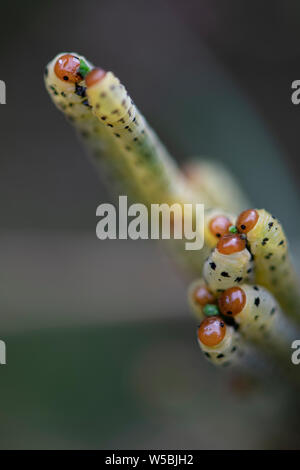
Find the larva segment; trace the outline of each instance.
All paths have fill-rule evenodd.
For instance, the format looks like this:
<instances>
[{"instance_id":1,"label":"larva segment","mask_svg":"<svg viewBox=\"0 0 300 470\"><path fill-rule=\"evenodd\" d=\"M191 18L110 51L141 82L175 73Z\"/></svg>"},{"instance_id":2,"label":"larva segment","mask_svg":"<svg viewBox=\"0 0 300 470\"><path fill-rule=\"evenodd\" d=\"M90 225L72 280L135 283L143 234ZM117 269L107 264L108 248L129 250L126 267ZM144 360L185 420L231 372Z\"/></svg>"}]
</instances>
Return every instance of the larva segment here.
<instances>
[{"instance_id":1,"label":"larva segment","mask_svg":"<svg viewBox=\"0 0 300 470\"><path fill-rule=\"evenodd\" d=\"M298 277L292 265L291 260L289 255L288 244L285 234L281 225L276 218L263 209L257 210L244 211L239 217L237 223L238 230L245 232L253 254L255 259L255 266L256 282L270 290L275 296L286 313L292 316L300 322L300 286Z\"/></svg>"},{"instance_id":2,"label":"larva segment","mask_svg":"<svg viewBox=\"0 0 300 470\"><path fill-rule=\"evenodd\" d=\"M192 312L198 320L203 320L205 316L203 309L208 304L216 304L217 302L216 297L209 289L207 285L203 279L197 279L189 285L188 294L188 301L190 308Z\"/></svg>"},{"instance_id":3,"label":"larva segment","mask_svg":"<svg viewBox=\"0 0 300 470\"><path fill-rule=\"evenodd\" d=\"M87 88L87 96L93 112L103 126L107 127L117 146L120 160L126 161L134 174L133 183L137 185L143 198L140 202L147 203L157 203L192 202L196 200L196 195L187 184L176 165L163 145L137 108L128 94L124 86L112 72L107 72L102 78ZM204 193L201 202L209 202ZM89 74L86 78L89 84Z\"/></svg>"},{"instance_id":4,"label":"larva segment","mask_svg":"<svg viewBox=\"0 0 300 470\"><path fill-rule=\"evenodd\" d=\"M67 119L75 128L94 157L94 161L101 172L105 171L108 181L129 192L132 197L137 197L135 192L133 196L132 186L130 182L131 174L125 165L120 165L119 159L114 158L118 150L114 140L104 127L92 113L87 99L85 82L83 78L79 76L80 64L83 62L88 69L94 67L83 57L76 53L63 53L57 55L46 67L44 76L46 88L55 106L64 114ZM66 67L66 56L69 62ZM65 76L69 80L64 80Z\"/></svg>"},{"instance_id":5,"label":"larva segment","mask_svg":"<svg viewBox=\"0 0 300 470\"><path fill-rule=\"evenodd\" d=\"M222 237L217 246L212 252L207 260L205 261L203 271L203 277L212 293L216 294L216 295L233 286L238 286L253 279L253 264L251 255L246 247L245 242L242 242L238 235L231 235L229 236ZM227 248L226 249L225 254L222 252L224 243ZM229 250L230 246L233 253Z\"/></svg>"},{"instance_id":6,"label":"larva segment","mask_svg":"<svg viewBox=\"0 0 300 470\"><path fill-rule=\"evenodd\" d=\"M235 321L239 326L239 330L242 335L249 340L254 342L262 349L285 360L286 362L290 362L290 350L292 341L298 337L299 333L283 314L275 298L268 290L263 287L256 285L244 284L236 288L231 288L222 293L218 300L220 312L226 316L233 316Z\"/></svg>"},{"instance_id":7,"label":"larva segment","mask_svg":"<svg viewBox=\"0 0 300 470\"><path fill-rule=\"evenodd\" d=\"M245 347L244 342L237 331L236 332L232 326L227 326L220 316L213 317L209 317L203 320L198 329L197 337L199 346L208 360L215 365L220 367L235 366L242 362L245 351Z\"/></svg>"}]
</instances>

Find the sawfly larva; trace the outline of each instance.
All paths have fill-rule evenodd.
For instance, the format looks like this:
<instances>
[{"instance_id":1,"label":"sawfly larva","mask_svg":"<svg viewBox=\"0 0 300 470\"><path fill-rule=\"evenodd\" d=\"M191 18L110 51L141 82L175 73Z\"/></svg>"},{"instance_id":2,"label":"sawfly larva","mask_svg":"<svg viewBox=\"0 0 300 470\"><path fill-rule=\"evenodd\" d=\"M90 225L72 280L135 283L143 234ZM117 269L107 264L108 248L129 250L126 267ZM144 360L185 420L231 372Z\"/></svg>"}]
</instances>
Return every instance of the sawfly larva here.
<instances>
[{"instance_id":1,"label":"sawfly larva","mask_svg":"<svg viewBox=\"0 0 300 470\"><path fill-rule=\"evenodd\" d=\"M299 280L290 259L287 240L282 227L278 220L273 216L263 209L258 210L252 209L242 212L239 216L237 222L237 228L240 233L246 234L250 248L255 260L255 270L256 282L265 287L273 293L286 313L291 315L296 320L300 321L300 287Z\"/></svg>"}]
</instances>

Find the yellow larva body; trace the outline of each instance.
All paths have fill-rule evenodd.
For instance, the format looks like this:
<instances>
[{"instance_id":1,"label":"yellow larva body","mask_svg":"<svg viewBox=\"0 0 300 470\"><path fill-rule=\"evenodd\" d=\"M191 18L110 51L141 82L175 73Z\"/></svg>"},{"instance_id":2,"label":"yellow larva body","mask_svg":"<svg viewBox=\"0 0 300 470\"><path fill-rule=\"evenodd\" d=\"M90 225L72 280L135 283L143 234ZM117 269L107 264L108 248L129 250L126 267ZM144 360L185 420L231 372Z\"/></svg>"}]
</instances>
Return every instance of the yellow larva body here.
<instances>
[{"instance_id":1,"label":"yellow larva body","mask_svg":"<svg viewBox=\"0 0 300 470\"><path fill-rule=\"evenodd\" d=\"M189 180L194 187L202 193L206 193L210 198L212 206L218 207L226 211L231 211L237 214L249 206L249 202L233 175L221 164L213 161L195 157L185 165L183 169Z\"/></svg>"},{"instance_id":2,"label":"yellow larva body","mask_svg":"<svg viewBox=\"0 0 300 470\"><path fill-rule=\"evenodd\" d=\"M266 288L256 285L250 285L244 284L239 287L244 291L246 298L246 302L241 312L233 317L240 327L239 331L247 338L252 341L273 351L280 351L289 356L292 339L296 339L297 333L293 325L291 325L283 314L274 296Z\"/></svg>"},{"instance_id":3,"label":"yellow larva body","mask_svg":"<svg viewBox=\"0 0 300 470\"><path fill-rule=\"evenodd\" d=\"M134 181L143 197L142 203L159 203L163 202L171 204L175 202L181 203L196 202L208 203L209 199L204 193L200 195L195 193L188 184L164 146L150 127L129 96L125 88L112 72L107 72L104 78L87 89L87 96L93 112L100 122L108 128L118 147L119 157L132 169Z\"/></svg>"},{"instance_id":4,"label":"yellow larva body","mask_svg":"<svg viewBox=\"0 0 300 470\"><path fill-rule=\"evenodd\" d=\"M68 120L75 128L92 154L97 167L103 172L104 171L111 182L119 187L120 189L128 191L132 197L131 191L132 187L130 183L131 175L126 165L120 165L117 159L113 156L117 154L117 147L115 142L111 135L92 113L86 97L84 80L75 85L74 83L62 80L56 76L54 69L56 61L64 54L59 54L46 66L45 79L46 88L55 106L65 115ZM85 58L76 53L73 54L79 59L83 59L90 68L93 67ZM133 197L137 197L135 193Z\"/></svg>"},{"instance_id":5,"label":"yellow larva body","mask_svg":"<svg viewBox=\"0 0 300 470\"><path fill-rule=\"evenodd\" d=\"M245 282L251 282L253 278L253 263L251 255L248 249L246 248L238 252L227 255L220 253L216 246L206 261L205 261L203 269L203 277L209 288L215 294L222 292L230 287L237 286Z\"/></svg>"},{"instance_id":6,"label":"yellow larva body","mask_svg":"<svg viewBox=\"0 0 300 470\"><path fill-rule=\"evenodd\" d=\"M233 327L227 325L225 335L222 341L217 345L213 347L208 346L203 343L198 339L198 343L206 358L212 363L216 366L221 367L236 366L244 362L245 356L245 351L246 347L243 339L237 331L235 331Z\"/></svg>"},{"instance_id":7,"label":"yellow larva body","mask_svg":"<svg viewBox=\"0 0 300 470\"><path fill-rule=\"evenodd\" d=\"M247 238L251 248L251 251L255 259L255 268L256 282L261 285L269 289L275 296L285 311L300 322L300 287L299 280L292 265L291 260L289 255L288 244L285 234L279 221L265 210L256 210L259 216L256 224L253 229L247 233Z\"/></svg>"}]
</instances>

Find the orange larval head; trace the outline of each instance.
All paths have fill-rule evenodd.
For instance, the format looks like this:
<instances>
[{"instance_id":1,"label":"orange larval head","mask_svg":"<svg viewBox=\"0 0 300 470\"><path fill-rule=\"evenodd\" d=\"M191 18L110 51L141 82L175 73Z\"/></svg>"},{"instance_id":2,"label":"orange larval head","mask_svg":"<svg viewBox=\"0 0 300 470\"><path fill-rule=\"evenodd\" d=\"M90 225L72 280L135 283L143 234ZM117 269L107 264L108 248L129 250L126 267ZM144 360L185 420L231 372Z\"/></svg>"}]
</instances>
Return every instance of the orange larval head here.
<instances>
[{"instance_id":1,"label":"orange larval head","mask_svg":"<svg viewBox=\"0 0 300 470\"><path fill-rule=\"evenodd\" d=\"M228 218L229 217L227 217L223 215L219 215L212 218L209 223L209 228L212 234L219 238L223 236L224 235L229 233L229 229L232 224Z\"/></svg>"},{"instance_id":2,"label":"orange larval head","mask_svg":"<svg viewBox=\"0 0 300 470\"><path fill-rule=\"evenodd\" d=\"M201 285L196 287L193 294L194 300L198 305L204 306L207 304L211 304L215 303L215 299L213 295L205 285Z\"/></svg>"},{"instance_id":3,"label":"orange larval head","mask_svg":"<svg viewBox=\"0 0 300 470\"><path fill-rule=\"evenodd\" d=\"M229 234L231 235L226 235L221 238L218 243L216 249L221 253L227 255L242 251L246 246L246 242L244 238L240 235L238 234Z\"/></svg>"},{"instance_id":4,"label":"orange larval head","mask_svg":"<svg viewBox=\"0 0 300 470\"><path fill-rule=\"evenodd\" d=\"M86 81L86 85L88 88L94 85L104 78L106 74L106 73L103 69L99 68L95 68L87 74L85 79Z\"/></svg>"},{"instance_id":5,"label":"orange larval head","mask_svg":"<svg viewBox=\"0 0 300 470\"><path fill-rule=\"evenodd\" d=\"M80 63L80 59L70 54L66 54L58 58L55 64L54 69L56 76L62 80L67 81L74 83L78 83L82 80L82 76L79 73Z\"/></svg>"},{"instance_id":6,"label":"orange larval head","mask_svg":"<svg viewBox=\"0 0 300 470\"><path fill-rule=\"evenodd\" d=\"M223 292L220 297L218 301L220 311L224 315L230 316L234 316L240 313L243 309L246 303L246 295L243 289L239 287L232 287Z\"/></svg>"},{"instance_id":7,"label":"orange larval head","mask_svg":"<svg viewBox=\"0 0 300 470\"><path fill-rule=\"evenodd\" d=\"M239 232L243 233L247 233L253 228L254 228L258 220L259 216L258 212L254 209L249 209L251 210L246 210L242 212L239 216L236 224Z\"/></svg>"},{"instance_id":8,"label":"orange larval head","mask_svg":"<svg viewBox=\"0 0 300 470\"><path fill-rule=\"evenodd\" d=\"M200 342L207 346L212 347L216 346L224 339L226 332L226 326L224 322L221 317L217 316L213 316L211 317L207 317L201 324L198 330L198 338Z\"/></svg>"}]
</instances>

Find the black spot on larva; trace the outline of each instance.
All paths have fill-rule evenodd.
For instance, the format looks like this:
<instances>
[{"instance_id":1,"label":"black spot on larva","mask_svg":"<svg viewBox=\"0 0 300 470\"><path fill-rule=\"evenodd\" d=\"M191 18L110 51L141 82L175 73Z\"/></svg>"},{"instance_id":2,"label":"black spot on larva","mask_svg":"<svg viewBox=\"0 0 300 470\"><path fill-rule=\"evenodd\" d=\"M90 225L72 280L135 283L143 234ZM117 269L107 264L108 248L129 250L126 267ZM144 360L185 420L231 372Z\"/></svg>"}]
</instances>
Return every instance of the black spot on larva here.
<instances>
[{"instance_id":1,"label":"black spot on larva","mask_svg":"<svg viewBox=\"0 0 300 470\"><path fill-rule=\"evenodd\" d=\"M216 268L216 264L213 262L211 262L210 264L209 262L211 269L215 270Z\"/></svg>"},{"instance_id":2,"label":"black spot on larva","mask_svg":"<svg viewBox=\"0 0 300 470\"><path fill-rule=\"evenodd\" d=\"M69 107L73 107L73 103L69 103Z\"/></svg>"},{"instance_id":3,"label":"black spot on larva","mask_svg":"<svg viewBox=\"0 0 300 470\"><path fill-rule=\"evenodd\" d=\"M274 224L275 223L271 222L268 224L269 230L270 230Z\"/></svg>"},{"instance_id":4,"label":"black spot on larva","mask_svg":"<svg viewBox=\"0 0 300 470\"><path fill-rule=\"evenodd\" d=\"M108 122L107 126L113 128L113 125L109 123Z\"/></svg>"},{"instance_id":5,"label":"black spot on larva","mask_svg":"<svg viewBox=\"0 0 300 470\"><path fill-rule=\"evenodd\" d=\"M257 314L254 318L254 320L257 320L259 317Z\"/></svg>"},{"instance_id":6,"label":"black spot on larva","mask_svg":"<svg viewBox=\"0 0 300 470\"><path fill-rule=\"evenodd\" d=\"M249 268L247 271L248 274L252 272L252 268Z\"/></svg>"},{"instance_id":7,"label":"black spot on larva","mask_svg":"<svg viewBox=\"0 0 300 470\"><path fill-rule=\"evenodd\" d=\"M251 252L251 256L250 261L253 261L255 257Z\"/></svg>"},{"instance_id":8,"label":"black spot on larva","mask_svg":"<svg viewBox=\"0 0 300 470\"><path fill-rule=\"evenodd\" d=\"M125 149L128 151L132 150L131 149L131 147L127 146L125 146Z\"/></svg>"},{"instance_id":9,"label":"black spot on larva","mask_svg":"<svg viewBox=\"0 0 300 470\"><path fill-rule=\"evenodd\" d=\"M118 138L120 138L120 134L116 133L114 135Z\"/></svg>"},{"instance_id":10,"label":"black spot on larva","mask_svg":"<svg viewBox=\"0 0 300 470\"><path fill-rule=\"evenodd\" d=\"M107 119L107 117L106 116L102 116L101 118L103 121Z\"/></svg>"},{"instance_id":11,"label":"black spot on larva","mask_svg":"<svg viewBox=\"0 0 300 470\"><path fill-rule=\"evenodd\" d=\"M211 357L209 353L207 352L204 353L207 358L210 358Z\"/></svg>"},{"instance_id":12,"label":"black spot on larva","mask_svg":"<svg viewBox=\"0 0 300 470\"><path fill-rule=\"evenodd\" d=\"M223 321L220 322L220 326L222 329L225 325Z\"/></svg>"},{"instance_id":13,"label":"black spot on larva","mask_svg":"<svg viewBox=\"0 0 300 470\"><path fill-rule=\"evenodd\" d=\"M217 289L217 292L221 292L220 293L225 291L223 290L225 289Z\"/></svg>"},{"instance_id":14,"label":"black spot on larva","mask_svg":"<svg viewBox=\"0 0 300 470\"><path fill-rule=\"evenodd\" d=\"M264 247L266 245L269 240L270 239L266 237L266 238L263 239L262 244Z\"/></svg>"},{"instance_id":15,"label":"black spot on larva","mask_svg":"<svg viewBox=\"0 0 300 470\"><path fill-rule=\"evenodd\" d=\"M235 282L239 283L244 279L241 277L236 277L234 281Z\"/></svg>"},{"instance_id":16,"label":"black spot on larva","mask_svg":"<svg viewBox=\"0 0 300 470\"><path fill-rule=\"evenodd\" d=\"M132 140L136 142L137 140L138 142L138 138L136 137Z\"/></svg>"},{"instance_id":17,"label":"black spot on larva","mask_svg":"<svg viewBox=\"0 0 300 470\"><path fill-rule=\"evenodd\" d=\"M260 303L260 299L258 296L256 299L255 297L254 304L258 307Z\"/></svg>"},{"instance_id":18,"label":"black spot on larva","mask_svg":"<svg viewBox=\"0 0 300 470\"><path fill-rule=\"evenodd\" d=\"M266 255L265 258L265 259L269 260L267 259L270 259L273 254L274 253L270 253Z\"/></svg>"},{"instance_id":19,"label":"black spot on larva","mask_svg":"<svg viewBox=\"0 0 300 470\"><path fill-rule=\"evenodd\" d=\"M241 229L245 230L246 229L246 225L242 224L241 227Z\"/></svg>"},{"instance_id":20,"label":"black spot on larva","mask_svg":"<svg viewBox=\"0 0 300 470\"><path fill-rule=\"evenodd\" d=\"M224 272L221 272L221 276L223 277L230 278L231 277L226 271L222 271Z\"/></svg>"},{"instance_id":21,"label":"black spot on larva","mask_svg":"<svg viewBox=\"0 0 300 470\"><path fill-rule=\"evenodd\" d=\"M276 309L276 307L273 307L270 312L270 315L273 315L275 313Z\"/></svg>"},{"instance_id":22,"label":"black spot on larva","mask_svg":"<svg viewBox=\"0 0 300 470\"><path fill-rule=\"evenodd\" d=\"M231 352L235 352L237 350L236 346L233 346L233 349L232 347Z\"/></svg>"},{"instance_id":23,"label":"black spot on larva","mask_svg":"<svg viewBox=\"0 0 300 470\"><path fill-rule=\"evenodd\" d=\"M284 244L284 240L281 240L278 244L278 246L280 246Z\"/></svg>"},{"instance_id":24,"label":"black spot on larva","mask_svg":"<svg viewBox=\"0 0 300 470\"><path fill-rule=\"evenodd\" d=\"M63 76L63 80L68 81L69 80L68 76Z\"/></svg>"},{"instance_id":25,"label":"black spot on larva","mask_svg":"<svg viewBox=\"0 0 300 470\"><path fill-rule=\"evenodd\" d=\"M86 95L86 87L82 86L81 86L76 83L75 86L75 94L76 94L81 97L85 97Z\"/></svg>"},{"instance_id":26,"label":"black spot on larva","mask_svg":"<svg viewBox=\"0 0 300 470\"><path fill-rule=\"evenodd\" d=\"M100 108L100 104L98 102L95 106L96 109L99 109Z\"/></svg>"},{"instance_id":27,"label":"black spot on larva","mask_svg":"<svg viewBox=\"0 0 300 470\"><path fill-rule=\"evenodd\" d=\"M253 288L254 290L259 291L259 288L257 286L253 286Z\"/></svg>"},{"instance_id":28,"label":"black spot on larva","mask_svg":"<svg viewBox=\"0 0 300 470\"><path fill-rule=\"evenodd\" d=\"M216 356L218 358L216 359L220 359L224 357L225 357L224 354L221 353Z\"/></svg>"},{"instance_id":29,"label":"black spot on larva","mask_svg":"<svg viewBox=\"0 0 300 470\"><path fill-rule=\"evenodd\" d=\"M61 92L61 96L66 97L66 96L65 92Z\"/></svg>"},{"instance_id":30,"label":"black spot on larva","mask_svg":"<svg viewBox=\"0 0 300 470\"><path fill-rule=\"evenodd\" d=\"M232 311L228 311L226 312L228 315L232 315Z\"/></svg>"},{"instance_id":31,"label":"black spot on larva","mask_svg":"<svg viewBox=\"0 0 300 470\"><path fill-rule=\"evenodd\" d=\"M277 268L273 265L272 265L269 267L270 271L275 271L276 269Z\"/></svg>"}]
</instances>

